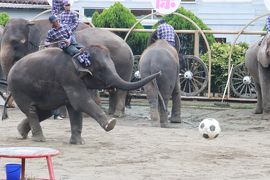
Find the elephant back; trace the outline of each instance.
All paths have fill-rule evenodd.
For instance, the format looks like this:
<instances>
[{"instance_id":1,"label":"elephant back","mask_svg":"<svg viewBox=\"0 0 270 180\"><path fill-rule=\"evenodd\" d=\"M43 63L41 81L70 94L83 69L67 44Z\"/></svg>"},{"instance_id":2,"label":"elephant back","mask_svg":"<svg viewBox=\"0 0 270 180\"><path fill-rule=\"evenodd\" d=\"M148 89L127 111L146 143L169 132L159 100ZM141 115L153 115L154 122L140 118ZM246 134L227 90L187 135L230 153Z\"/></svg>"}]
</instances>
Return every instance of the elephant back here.
<instances>
[{"instance_id":1,"label":"elephant back","mask_svg":"<svg viewBox=\"0 0 270 180\"><path fill-rule=\"evenodd\" d=\"M157 35L157 31L156 30L150 35L149 39L148 37L147 47L154 43L158 38ZM180 40L177 34L175 32L175 48L177 51L178 53L180 49Z\"/></svg>"}]
</instances>

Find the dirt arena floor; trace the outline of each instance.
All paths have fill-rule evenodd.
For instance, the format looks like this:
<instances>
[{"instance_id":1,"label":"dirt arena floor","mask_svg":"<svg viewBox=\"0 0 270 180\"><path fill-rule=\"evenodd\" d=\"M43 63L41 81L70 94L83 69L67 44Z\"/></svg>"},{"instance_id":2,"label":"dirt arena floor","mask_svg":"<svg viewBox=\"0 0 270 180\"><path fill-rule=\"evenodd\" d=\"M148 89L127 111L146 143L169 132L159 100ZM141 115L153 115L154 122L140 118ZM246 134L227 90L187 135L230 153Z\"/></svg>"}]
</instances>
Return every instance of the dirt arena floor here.
<instances>
[{"instance_id":1,"label":"dirt arena floor","mask_svg":"<svg viewBox=\"0 0 270 180\"><path fill-rule=\"evenodd\" d=\"M61 154L53 158L55 171L56 179L69 180L151 180L200 180L204 179L211 180L229 180L240 179L247 180L251 179L258 180L263 179L270 180L270 121L261 120L262 115L252 115L253 104L231 104L231 108L222 108L214 106L212 102L187 102L183 102L182 118L185 122L181 124L173 124L172 128L164 129L152 127L148 117L148 106L143 102L137 103L131 109L127 109L127 117L119 118L115 129L108 133L104 132L95 121L89 118L84 119L83 135L86 145L69 145L70 127L68 119L58 120L49 119L41 124L48 142L42 143L32 142L30 138L26 140L19 140L16 126L24 116L18 109L9 109L9 120L0 122L0 146L39 146L56 148L60 150ZM199 134L197 127L200 121L207 117L215 118L221 123L222 132L216 140L204 140ZM31 159L26 162L26 173L28 178L48 177L47 167L45 159ZM0 159L0 179L5 178L4 164L9 163L15 163L20 161L15 159Z\"/></svg>"}]
</instances>

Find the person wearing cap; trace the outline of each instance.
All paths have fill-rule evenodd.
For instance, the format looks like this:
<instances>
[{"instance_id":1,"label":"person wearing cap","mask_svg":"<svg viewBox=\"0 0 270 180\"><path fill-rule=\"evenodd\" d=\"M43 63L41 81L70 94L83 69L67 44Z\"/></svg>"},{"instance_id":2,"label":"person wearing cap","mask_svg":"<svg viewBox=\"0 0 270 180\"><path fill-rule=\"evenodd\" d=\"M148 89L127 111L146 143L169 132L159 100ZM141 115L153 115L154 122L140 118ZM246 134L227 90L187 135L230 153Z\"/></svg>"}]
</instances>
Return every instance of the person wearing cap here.
<instances>
[{"instance_id":1,"label":"person wearing cap","mask_svg":"<svg viewBox=\"0 0 270 180\"><path fill-rule=\"evenodd\" d=\"M58 44L59 49L60 48L64 50L63 51L77 59L83 67L91 66L90 65L91 63L89 59L91 55L86 52L81 52L80 49L84 47L80 46L79 46L75 39L76 38L72 38L72 34L73 34L70 28L66 25L64 25L60 24L58 17L52 14L49 18L50 23L52 24L52 28L48 31L48 34L45 41L45 46L48 46L55 43Z\"/></svg>"},{"instance_id":2,"label":"person wearing cap","mask_svg":"<svg viewBox=\"0 0 270 180\"><path fill-rule=\"evenodd\" d=\"M60 14L64 11L64 5L63 0L52 0L52 12L51 10L52 15L56 15L56 16Z\"/></svg>"},{"instance_id":3,"label":"person wearing cap","mask_svg":"<svg viewBox=\"0 0 270 180\"><path fill-rule=\"evenodd\" d=\"M174 28L170 25L165 22L166 21L162 19L157 23L159 24L156 31L157 35L156 33L158 39L163 39L167 41L173 46L175 47L175 37Z\"/></svg>"},{"instance_id":4,"label":"person wearing cap","mask_svg":"<svg viewBox=\"0 0 270 180\"><path fill-rule=\"evenodd\" d=\"M73 34L77 28L79 24L79 20L78 19L77 14L76 14L70 10L70 4L69 0L63 0L63 4L64 10L59 16L60 19L60 23L65 25L69 26L69 27L71 30Z\"/></svg>"}]
</instances>

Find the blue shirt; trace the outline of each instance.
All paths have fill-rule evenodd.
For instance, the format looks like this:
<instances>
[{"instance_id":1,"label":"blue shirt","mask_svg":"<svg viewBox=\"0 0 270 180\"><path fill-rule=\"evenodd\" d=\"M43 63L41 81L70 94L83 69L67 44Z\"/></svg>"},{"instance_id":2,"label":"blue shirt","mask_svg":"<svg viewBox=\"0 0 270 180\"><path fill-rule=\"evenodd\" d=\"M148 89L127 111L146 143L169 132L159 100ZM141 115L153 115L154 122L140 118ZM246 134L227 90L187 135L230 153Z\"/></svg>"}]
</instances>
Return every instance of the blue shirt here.
<instances>
[{"instance_id":1,"label":"blue shirt","mask_svg":"<svg viewBox=\"0 0 270 180\"><path fill-rule=\"evenodd\" d=\"M72 43L70 44L75 43L73 38L71 38L72 36L72 32L68 26L64 25L60 25L60 27L59 29L53 28L48 31L48 33L47 37L45 41L48 42L54 42L62 40L70 40L71 42ZM64 42L59 42L58 45L59 48L63 48L62 49L67 47L66 43Z\"/></svg>"},{"instance_id":2,"label":"blue shirt","mask_svg":"<svg viewBox=\"0 0 270 180\"><path fill-rule=\"evenodd\" d=\"M267 32L270 32L270 17L269 15L266 19L266 28Z\"/></svg>"},{"instance_id":3,"label":"blue shirt","mask_svg":"<svg viewBox=\"0 0 270 180\"><path fill-rule=\"evenodd\" d=\"M59 18L60 16L60 23L64 25L67 25L71 30L73 32L75 31L79 24L79 21L77 16L74 12L70 11L64 11L60 14Z\"/></svg>"},{"instance_id":4,"label":"blue shirt","mask_svg":"<svg viewBox=\"0 0 270 180\"><path fill-rule=\"evenodd\" d=\"M158 39L163 39L167 41L172 45L175 46L175 36L174 29L171 25L164 23L160 25L157 28L157 35Z\"/></svg>"},{"instance_id":5,"label":"blue shirt","mask_svg":"<svg viewBox=\"0 0 270 180\"><path fill-rule=\"evenodd\" d=\"M52 12L50 12L54 15L58 15L61 14L64 10L64 5L63 0L52 0Z\"/></svg>"}]
</instances>

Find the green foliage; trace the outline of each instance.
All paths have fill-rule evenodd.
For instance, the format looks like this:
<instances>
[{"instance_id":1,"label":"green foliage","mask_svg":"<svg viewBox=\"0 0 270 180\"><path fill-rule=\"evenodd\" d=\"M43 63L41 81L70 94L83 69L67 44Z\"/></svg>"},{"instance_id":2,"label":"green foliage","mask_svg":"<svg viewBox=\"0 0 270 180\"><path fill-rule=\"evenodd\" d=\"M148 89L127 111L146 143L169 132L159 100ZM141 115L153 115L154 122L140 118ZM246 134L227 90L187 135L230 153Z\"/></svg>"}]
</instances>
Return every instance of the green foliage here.
<instances>
[{"instance_id":1,"label":"green foliage","mask_svg":"<svg viewBox=\"0 0 270 180\"><path fill-rule=\"evenodd\" d=\"M126 8L119 2L117 2L113 5L109 7L111 8L103 10L104 11L100 14L97 12L94 13L92 19L92 23L97 27L119 28L131 28L137 21L135 16ZM133 51L134 54L141 54L146 47L149 34L145 33L131 33L129 37L128 38L127 42ZM125 37L126 33L121 32L123 33L115 33L118 35L123 38ZM143 25L139 24L135 27L138 28L143 29Z\"/></svg>"},{"instance_id":2,"label":"green foliage","mask_svg":"<svg viewBox=\"0 0 270 180\"><path fill-rule=\"evenodd\" d=\"M169 15L164 16L164 20L169 24L173 26L175 29L180 30L197 30L197 29L192 23L185 19L176 15L171 14ZM183 54L193 54L194 50L194 35L190 34L180 34L179 36L181 44L181 47L180 52ZM210 29L207 25L203 23L201 19L200 19L196 16L190 11L185 9L186 8L180 7L176 12L186 16L192 20L203 30L210 30ZM204 41L204 40L201 36L200 39L200 53L203 54L207 51ZM207 34L209 35L206 35L208 41L210 45L214 43L215 41L214 37L215 36ZM156 27L156 26L157 25L153 26Z\"/></svg>"},{"instance_id":3,"label":"green foliage","mask_svg":"<svg viewBox=\"0 0 270 180\"><path fill-rule=\"evenodd\" d=\"M225 43L215 43L211 45L212 57L212 76L211 87L212 87L211 91L214 92L220 93L224 91L228 76L228 68L229 54L231 46L231 44ZM248 44L244 43L240 43L235 45L232 56L232 62L230 62L234 65L238 65L244 62L244 58L246 51L248 48ZM204 62L208 65L208 52L201 57Z\"/></svg>"},{"instance_id":4,"label":"green foliage","mask_svg":"<svg viewBox=\"0 0 270 180\"><path fill-rule=\"evenodd\" d=\"M0 25L5 26L6 24L9 20L9 15L5 12L1 12L0 15Z\"/></svg>"}]
</instances>

